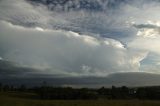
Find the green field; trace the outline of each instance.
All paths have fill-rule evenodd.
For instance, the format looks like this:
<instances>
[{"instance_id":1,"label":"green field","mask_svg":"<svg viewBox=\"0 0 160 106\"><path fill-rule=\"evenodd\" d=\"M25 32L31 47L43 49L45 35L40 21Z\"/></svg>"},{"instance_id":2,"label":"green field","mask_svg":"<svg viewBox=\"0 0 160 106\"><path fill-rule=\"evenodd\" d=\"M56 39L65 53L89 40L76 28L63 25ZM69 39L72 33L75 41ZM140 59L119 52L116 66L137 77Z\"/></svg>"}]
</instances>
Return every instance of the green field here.
<instances>
[{"instance_id":1,"label":"green field","mask_svg":"<svg viewBox=\"0 0 160 106\"><path fill-rule=\"evenodd\" d=\"M0 93L0 106L160 106L160 101L150 101L144 100L146 101L136 100L45 100L35 99L36 97L36 95L29 93L20 93L10 92L6 93L2 92L4 93Z\"/></svg>"}]
</instances>

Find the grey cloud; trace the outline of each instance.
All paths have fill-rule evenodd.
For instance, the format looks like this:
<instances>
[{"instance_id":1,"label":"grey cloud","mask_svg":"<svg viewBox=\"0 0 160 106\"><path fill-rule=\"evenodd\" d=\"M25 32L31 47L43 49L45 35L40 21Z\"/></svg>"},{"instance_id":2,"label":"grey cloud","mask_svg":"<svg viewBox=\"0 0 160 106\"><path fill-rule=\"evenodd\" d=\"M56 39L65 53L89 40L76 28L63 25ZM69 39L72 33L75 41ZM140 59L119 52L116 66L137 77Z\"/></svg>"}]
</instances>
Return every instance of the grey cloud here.
<instances>
[{"instance_id":1,"label":"grey cloud","mask_svg":"<svg viewBox=\"0 0 160 106\"><path fill-rule=\"evenodd\" d=\"M0 19L3 20L11 22L12 24L19 25L27 27L41 27L45 29L57 29L70 30L84 34L95 35L105 36L106 37L118 39L120 38L127 37L130 32L126 29L125 25L125 21L126 17L119 17L117 20L117 15L112 13L113 12L97 12L83 11L85 10L79 11L60 12L52 11L48 10L44 5L32 5L27 2L23 0L12 0L14 1L6 0L2 0L0 4L1 10L0 8L0 12L1 14Z\"/></svg>"},{"instance_id":2,"label":"grey cloud","mask_svg":"<svg viewBox=\"0 0 160 106\"><path fill-rule=\"evenodd\" d=\"M29 1L33 4L37 5L35 4L40 3L46 5L49 9L53 11L53 10L56 11L66 11L64 12L71 11L76 11L80 10L93 11L106 11L106 9L114 8L118 7L121 3L128 3L128 1L126 0L53 0L55 1L51 0L53 1L49 0L27 0Z\"/></svg>"},{"instance_id":3,"label":"grey cloud","mask_svg":"<svg viewBox=\"0 0 160 106\"><path fill-rule=\"evenodd\" d=\"M31 72L32 73L33 71L33 74L35 70L30 68L27 68L23 67L25 68L17 66L17 64L16 63L4 60L0 60L0 77L3 78L7 78L15 76L16 77L24 77L24 73L26 77L28 72L29 74Z\"/></svg>"},{"instance_id":4,"label":"grey cloud","mask_svg":"<svg viewBox=\"0 0 160 106\"><path fill-rule=\"evenodd\" d=\"M140 63L147 58L147 53L149 52L160 53L159 48L159 27L156 22L159 21L159 17L160 3L156 0L135 0L129 1L125 0L117 7L115 7L119 4L119 0L109 0L111 5L110 9L103 7L103 11L87 11L83 9L75 11L74 10L68 11L53 11L49 9L44 5L40 4L32 4L33 2L30 3L24 0L1 0L0 3L0 33L0 56L10 61L17 63L22 67L26 67L32 70L31 72L36 70L36 74L32 76L40 75L46 75L46 78L49 74L52 76L105 76L111 73L139 71L139 69L145 63ZM142 36L138 37L135 35L140 31ZM151 20L153 24L145 23ZM142 34L141 30L147 29ZM156 35L156 39L150 39ZM93 0L97 2L100 0ZM107 3L102 5L108 5ZM138 29L132 28L134 27ZM31 76L27 74L26 75Z\"/></svg>"},{"instance_id":5,"label":"grey cloud","mask_svg":"<svg viewBox=\"0 0 160 106\"><path fill-rule=\"evenodd\" d=\"M116 5L121 4L119 8L117 9L111 8L113 9L105 9L102 13L102 11L97 12L83 11L84 10L79 11L75 11L59 12L48 10L45 6L50 4L50 3L51 1L44 0L41 2L45 2L49 3L49 4L43 5L31 5L34 1L31 0L31 4L30 4L24 0L2 0L0 4L1 9L0 13L1 13L0 19L12 22L12 24L16 24L25 26L30 27L35 27L37 26L45 28L51 28L49 29L55 28L67 30L70 30L87 34L89 33L96 34L100 34L100 36L110 37L113 38L118 39L130 36L132 36L133 30L132 28L127 27L126 22L126 21L130 22L131 21L143 22L150 18L159 19L159 16L154 14L154 12L157 12L157 7L158 9L159 3L156 2L158 1L146 0L141 0L139 1L135 0L131 1L125 0L120 1L118 0L105 0L107 1L99 0L91 0L87 1L85 0L81 0L78 2L82 1L87 2L96 2L100 3L100 7L103 7L104 4L111 5ZM61 0L55 1L56 0L52 1L56 3L61 3L63 6L63 2L70 2L65 0ZM142 7L137 7L138 4L142 5L140 6ZM134 19L130 19L131 16ZM153 12L151 10L155 11ZM39 2L41 1L36 1ZM78 1L73 1L76 2Z\"/></svg>"},{"instance_id":6,"label":"grey cloud","mask_svg":"<svg viewBox=\"0 0 160 106\"><path fill-rule=\"evenodd\" d=\"M158 74L153 74L140 72L138 73L120 73L112 74L106 77L65 77L61 78L45 77L26 78L16 78L14 77L0 78L0 81L3 81L3 84L7 84L18 85L24 84L28 86L40 86L42 85L44 81L46 81L48 85L57 86L63 86L80 87L84 87L99 88L103 86L107 87L116 86L127 86L131 87L142 86L155 86L160 84L159 82L160 80L160 75Z\"/></svg>"},{"instance_id":7,"label":"grey cloud","mask_svg":"<svg viewBox=\"0 0 160 106\"><path fill-rule=\"evenodd\" d=\"M77 33L69 31L70 32L58 30L48 30L40 31L35 29L31 29L13 25L6 22L1 22L0 26L1 36L0 45L1 43L0 49L4 51L0 55L5 59L16 62L22 65L22 66L26 66L38 69L43 70L42 73L57 74L67 74L72 76L79 75L87 76L90 75L102 76L117 72L124 71L138 71L140 62L146 55L146 53L140 52L141 53L132 52L126 49L122 43L113 39L107 39L97 38L85 35L80 35ZM89 70L84 70L83 66L89 67Z\"/></svg>"},{"instance_id":8,"label":"grey cloud","mask_svg":"<svg viewBox=\"0 0 160 106\"><path fill-rule=\"evenodd\" d=\"M0 79L8 79L13 78L22 79L37 78L54 78L65 77L65 75L61 74L56 74L52 75L54 74L51 75L47 73L42 72L42 70L38 69L30 67L22 66L22 65L12 61L4 60L0 60ZM43 70L44 71L50 71L48 70Z\"/></svg>"},{"instance_id":9,"label":"grey cloud","mask_svg":"<svg viewBox=\"0 0 160 106\"><path fill-rule=\"evenodd\" d=\"M133 24L134 27L140 29L144 28L151 29L160 28L159 26L151 24Z\"/></svg>"},{"instance_id":10,"label":"grey cloud","mask_svg":"<svg viewBox=\"0 0 160 106\"><path fill-rule=\"evenodd\" d=\"M132 39L133 38L135 34L135 30L128 26L132 21L140 22L144 22L149 19L152 18L155 20L159 19L159 16L156 14L159 3L156 1L147 0L147 2L143 0L138 1L136 0L131 1L125 0L121 1L117 0L105 0L107 1L99 0L88 0L90 1L82 0L78 1L91 2L96 2L100 3L100 7L107 8L102 11L93 12L89 11L82 10L76 11L71 11L59 12L52 10L48 10L46 6L50 4L48 1L49 4L41 5L43 4L38 4L36 3L41 1L35 1L37 2L31 0L31 4L28 2L24 0L2 0L0 4L1 9L0 10L0 14L2 14L0 17L1 20L3 20L13 23L11 24L19 25L27 27L41 27L45 29L56 29L69 30L80 33L94 36L98 35L100 36L107 37L119 40L124 42L126 43L128 42L122 38ZM118 9L116 8L112 8L108 9L108 4L112 6L110 7L118 6L116 5L120 4ZM56 1L53 2L57 3L65 1L66 0L60 0ZM106 3L107 7L103 6ZM141 7L136 5L141 4ZM36 4L37 5L32 5L32 4ZM46 3L46 1L42 1ZM154 12L150 11L153 10Z\"/></svg>"}]
</instances>

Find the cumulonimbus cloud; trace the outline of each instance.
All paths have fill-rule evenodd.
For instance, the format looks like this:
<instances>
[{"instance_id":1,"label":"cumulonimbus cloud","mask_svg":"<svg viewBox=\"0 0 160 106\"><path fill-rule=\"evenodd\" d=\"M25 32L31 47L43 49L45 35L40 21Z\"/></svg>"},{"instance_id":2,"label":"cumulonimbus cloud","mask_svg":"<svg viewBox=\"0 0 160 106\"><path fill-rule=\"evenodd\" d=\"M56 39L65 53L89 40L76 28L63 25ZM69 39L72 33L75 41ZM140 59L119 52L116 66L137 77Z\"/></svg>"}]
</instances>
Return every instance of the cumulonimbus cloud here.
<instances>
[{"instance_id":1,"label":"cumulonimbus cloud","mask_svg":"<svg viewBox=\"0 0 160 106\"><path fill-rule=\"evenodd\" d=\"M1 50L0 55L5 59L18 63L24 67L30 67L35 68L41 70L41 73L50 73L55 74L57 73L71 75L108 75L109 73L124 72L138 71L141 66L140 62L147 58L147 54L153 52L160 53L159 49L159 38L154 39L154 45L152 45L153 41L151 37L151 33L157 37L157 28L153 23L146 24L144 23L150 19L154 21L159 19L159 2L151 2L147 3L142 0L138 1L134 1L126 3L124 2L117 8L110 9L110 11L98 11L94 12L82 10L74 11L63 11L59 12L50 10L44 5L39 4L33 5L27 1L23 0L2 0L0 3L0 29L1 33L0 40L0 48ZM142 29L146 29L143 33ZM140 35L137 38L136 34ZM139 3L143 5L139 6ZM142 32L139 34L136 32ZM134 25L131 23L136 23Z\"/></svg>"},{"instance_id":2,"label":"cumulonimbus cloud","mask_svg":"<svg viewBox=\"0 0 160 106\"><path fill-rule=\"evenodd\" d=\"M42 70L46 70L43 72L54 74L59 73L73 75L108 75L109 73L122 72L134 71L138 71L139 66L139 62L147 55L144 53L134 53L125 48L121 42L111 39L107 38L103 39L101 37L97 38L86 35L80 35L77 33L69 31L55 30L48 30L40 31L36 29L31 28L27 28L13 25L6 22L0 22L1 40L1 47L0 45L1 50L5 50L0 54L4 57L2 58L19 63L21 66L30 67Z\"/></svg>"}]
</instances>

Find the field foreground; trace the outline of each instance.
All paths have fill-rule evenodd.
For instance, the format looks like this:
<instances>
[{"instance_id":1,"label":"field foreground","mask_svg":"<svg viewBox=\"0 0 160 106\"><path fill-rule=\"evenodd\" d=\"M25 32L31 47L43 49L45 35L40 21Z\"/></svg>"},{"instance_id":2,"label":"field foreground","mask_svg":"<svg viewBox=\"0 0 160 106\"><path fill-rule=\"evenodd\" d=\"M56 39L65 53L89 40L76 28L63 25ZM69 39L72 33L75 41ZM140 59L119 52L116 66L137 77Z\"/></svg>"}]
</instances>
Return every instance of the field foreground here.
<instances>
[{"instance_id":1,"label":"field foreground","mask_svg":"<svg viewBox=\"0 0 160 106\"><path fill-rule=\"evenodd\" d=\"M3 93L5 92L1 93L0 94L0 106L160 106L160 101L156 101L138 100L44 100L36 99L35 100L36 96L35 94L26 93L22 93L8 92Z\"/></svg>"}]
</instances>

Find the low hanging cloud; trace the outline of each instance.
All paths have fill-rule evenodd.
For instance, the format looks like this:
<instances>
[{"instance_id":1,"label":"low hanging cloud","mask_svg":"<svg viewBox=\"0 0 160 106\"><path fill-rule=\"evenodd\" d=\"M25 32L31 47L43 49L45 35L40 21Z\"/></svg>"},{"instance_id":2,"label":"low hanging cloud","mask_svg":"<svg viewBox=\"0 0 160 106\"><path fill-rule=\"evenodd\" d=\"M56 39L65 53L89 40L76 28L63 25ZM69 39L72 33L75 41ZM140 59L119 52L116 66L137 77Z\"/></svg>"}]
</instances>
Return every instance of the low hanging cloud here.
<instances>
[{"instance_id":1,"label":"low hanging cloud","mask_svg":"<svg viewBox=\"0 0 160 106\"><path fill-rule=\"evenodd\" d=\"M101 37L97 38L86 35L80 35L77 33L71 31L53 30L39 30L31 28L27 28L19 26L13 25L7 22L0 22L0 30L1 34L0 43L0 50L4 50L1 54L4 59L18 63L22 67L28 67L41 70L45 73L54 74L61 74L74 76L81 75L86 76L90 75L99 76L104 76L113 73L119 72L138 71L140 66L140 62L146 55L146 53L134 53L126 49L122 43L113 39L106 38L102 39Z\"/></svg>"}]
</instances>

